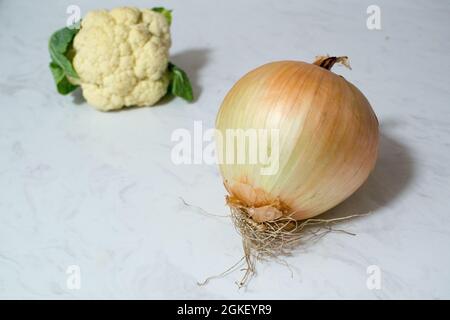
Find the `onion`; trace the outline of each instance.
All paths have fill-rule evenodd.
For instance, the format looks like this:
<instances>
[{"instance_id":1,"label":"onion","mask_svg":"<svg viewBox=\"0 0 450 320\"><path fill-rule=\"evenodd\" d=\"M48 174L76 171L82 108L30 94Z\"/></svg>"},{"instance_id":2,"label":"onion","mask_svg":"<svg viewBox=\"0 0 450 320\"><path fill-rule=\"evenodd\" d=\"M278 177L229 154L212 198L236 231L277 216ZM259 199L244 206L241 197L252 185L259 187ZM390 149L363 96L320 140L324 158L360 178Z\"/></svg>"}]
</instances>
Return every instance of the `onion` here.
<instances>
[{"instance_id":1,"label":"onion","mask_svg":"<svg viewBox=\"0 0 450 320\"><path fill-rule=\"evenodd\" d=\"M348 66L347 57L320 57L312 64L295 61L283 61L268 63L246 74L233 86L224 99L216 120L216 129L220 138L217 142L218 153L226 158L236 151L236 146L223 141L230 130L279 132L276 146L257 140L257 147L268 152L273 159L278 158L278 169L271 174L262 174L268 164L251 162L239 163L219 159L219 167L228 193L227 202L234 213L240 215L234 219L241 232L248 236L253 232L273 227L272 223L286 219L297 221L314 217L337 205L357 190L367 178L376 163L379 137L377 118L368 101L358 89L344 78L330 71L335 62ZM243 148L247 161L253 147L249 144ZM255 247L254 234L248 242ZM242 218L247 222L242 227ZM259 248L265 244L258 243Z\"/></svg>"}]
</instances>

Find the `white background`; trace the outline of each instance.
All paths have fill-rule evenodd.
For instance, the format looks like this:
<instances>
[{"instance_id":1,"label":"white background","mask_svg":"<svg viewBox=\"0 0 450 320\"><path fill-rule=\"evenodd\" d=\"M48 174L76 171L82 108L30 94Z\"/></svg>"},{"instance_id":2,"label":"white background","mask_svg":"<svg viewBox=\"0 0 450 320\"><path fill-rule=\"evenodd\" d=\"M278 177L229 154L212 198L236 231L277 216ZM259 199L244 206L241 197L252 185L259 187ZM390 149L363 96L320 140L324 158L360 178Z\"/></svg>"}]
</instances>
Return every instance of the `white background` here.
<instances>
[{"instance_id":1,"label":"white background","mask_svg":"<svg viewBox=\"0 0 450 320\"><path fill-rule=\"evenodd\" d=\"M450 3L445 1L208 1L0 1L0 298L276 298L450 298L450 199L449 168L450 156L449 56ZM293 273L284 265L275 262L259 264L257 275L246 289L238 290L234 282L243 274L238 271L200 288L196 283L229 267L242 257L241 242L229 219L206 216L198 209L185 207L179 197L214 214L227 214L221 177L215 165L175 166L171 161L171 133L178 128L193 129L193 120L202 120L206 129L213 127L216 113L225 94L236 80L246 72L266 62L287 59L312 61L317 54L349 55L353 70L335 67L335 71L359 87L369 99L380 120L382 134L379 159L376 169L365 185L351 198L328 213L326 217L371 212L368 216L338 225L358 235L328 234L319 241L301 246L293 256L285 258ZM57 94L48 67L47 41L51 33L65 24L68 4L80 5L83 14L92 9L131 5L146 7L163 5L174 10L172 60L186 70L192 79L197 98L191 105L177 98L163 105L112 113L101 113L87 105L78 94L64 97ZM367 8L370 4L380 5L382 30L371 31L366 28ZM369 290L366 285L368 266L376 264L382 269L381 290ZM71 264L81 267L81 290L70 290L66 285L66 270Z\"/></svg>"}]
</instances>

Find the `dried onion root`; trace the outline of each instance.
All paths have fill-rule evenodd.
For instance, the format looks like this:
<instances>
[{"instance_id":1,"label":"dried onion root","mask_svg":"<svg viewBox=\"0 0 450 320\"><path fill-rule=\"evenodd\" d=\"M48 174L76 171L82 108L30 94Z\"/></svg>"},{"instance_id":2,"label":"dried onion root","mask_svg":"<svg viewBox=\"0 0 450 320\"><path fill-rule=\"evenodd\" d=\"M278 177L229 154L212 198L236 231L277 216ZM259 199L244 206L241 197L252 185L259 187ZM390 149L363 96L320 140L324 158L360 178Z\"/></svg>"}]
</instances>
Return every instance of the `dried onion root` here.
<instances>
[{"instance_id":1,"label":"dried onion root","mask_svg":"<svg viewBox=\"0 0 450 320\"><path fill-rule=\"evenodd\" d=\"M277 260L290 267L284 260L280 260L280 257L291 255L302 242L309 243L320 238L330 232L340 232L350 235L355 236L356 234L340 229L332 228L335 223L367 215L365 214L357 214L338 218L326 219L322 219L312 218L301 221L292 218L288 214L272 221L256 222L251 218L246 207L241 205L238 200L227 196L226 201L230 209L230 215L235 228L242 238L244 256L230 267L221 273L207 278L203 281L198 283L199 286L204 286L211 280L224 277L238 269L245 271L241 279L236 282L239 288L245 287L256 273L256 266L258 261ZM245 268L241 268L242 262L245 262ZM218 215L208 213L210 216L217 217ZM183 200L184 204L190 206Z\"/></svg>"},{"instance_id":2,"label":"dried onion root","mask_svg":"<svg viewBox=\"0 0 450 320\"><path fill-rule=\"evenodd\" d=\"M332 231L345 233L349 235L356 235L347 231L333 228L333 224L337 222L363 216L365 214L351 215L339 218L329 219L322 219L312 218L301 221L295 219L288 215L283 216L274 220L261 222L255 222L250 216L246 207L237 205L227 197L227 202L230 208L232 221L237 231L242 238L243 243L244 259L246 264L245 273L241 280L237 283L239 287L243 287L247 285L252 276L256 274L256 262L261 260L274 259L279 259L280 256L286 256L291 254L303 241L307 242L312 240L312 238L318 238ZM311 228L306 233L305 229L309 227ZM319 231L324 230L324 232Z\"/></svg>"}]
</instances>

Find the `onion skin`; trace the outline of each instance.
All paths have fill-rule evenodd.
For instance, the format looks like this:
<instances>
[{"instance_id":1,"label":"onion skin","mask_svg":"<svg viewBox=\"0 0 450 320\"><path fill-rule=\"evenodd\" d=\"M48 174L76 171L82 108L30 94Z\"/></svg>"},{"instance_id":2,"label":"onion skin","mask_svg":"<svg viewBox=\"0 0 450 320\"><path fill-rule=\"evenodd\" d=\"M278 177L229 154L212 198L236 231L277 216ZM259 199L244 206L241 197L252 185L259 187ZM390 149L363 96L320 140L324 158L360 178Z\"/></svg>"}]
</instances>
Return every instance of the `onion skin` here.
<instances>
[{"instance_id":1,"label":"onion skin","mask_svg":"<svg viewBox=\"0 0 450 320\"><path fill-rule=\"evenodd\" d=\"M262 213L261 217L271 215L273 219L288 214L298 220L310 218L320 214L342 202L359 188L367 178L376 163L379 138L378 123L376 116L365 96L353 85L342 77L318 65L295 61L280 61L266 64L246 74L233 86L224 99L216 119L216 128L224 137L226 129L279 129L279 171L274 175L260 175L261 164L219 164L224 183L232 201L249 208L275 207L279 212ZM258 223L267 219L254 217Z\"/></svg>"}]
</instances>

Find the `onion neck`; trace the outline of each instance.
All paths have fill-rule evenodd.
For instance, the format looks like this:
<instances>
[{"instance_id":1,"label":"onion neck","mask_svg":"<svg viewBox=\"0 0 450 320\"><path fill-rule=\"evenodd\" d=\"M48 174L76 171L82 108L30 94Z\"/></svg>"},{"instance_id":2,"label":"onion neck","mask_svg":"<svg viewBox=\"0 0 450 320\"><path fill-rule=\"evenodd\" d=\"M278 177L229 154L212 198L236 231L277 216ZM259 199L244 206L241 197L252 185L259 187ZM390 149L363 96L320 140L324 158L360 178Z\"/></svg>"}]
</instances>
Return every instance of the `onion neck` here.
<instances>
[{"instance_id":1,"label":"onion neck","mask_svg":"<svg viewBox=\"0 0 450 320\"><path fill-rule=\"evenodd\" d=\"M341 64L350 69L351 69L350 65L348 61L348 57L346 56L337 57L323 56L318 56L314 62L313 64L321 67L327 70L331 70L335 63Z\"/></svg>"}]
</instances>

